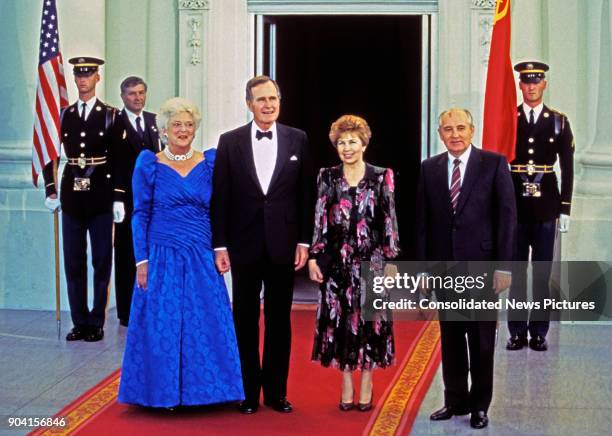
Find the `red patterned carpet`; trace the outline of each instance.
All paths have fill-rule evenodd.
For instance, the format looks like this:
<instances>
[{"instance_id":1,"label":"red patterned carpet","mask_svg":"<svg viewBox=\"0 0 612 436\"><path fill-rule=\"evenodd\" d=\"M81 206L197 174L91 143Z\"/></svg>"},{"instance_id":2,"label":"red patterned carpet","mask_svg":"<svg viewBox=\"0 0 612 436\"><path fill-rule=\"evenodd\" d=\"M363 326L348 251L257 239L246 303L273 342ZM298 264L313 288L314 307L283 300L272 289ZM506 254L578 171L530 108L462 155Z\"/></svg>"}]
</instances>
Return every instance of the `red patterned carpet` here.
<instances>
[{"instance_id":1,"label":"red patterned carpet","mask_svg":"<svg viewBox=\"0 0 612 436\"><path fill-rule=\"evenodd\" d=\"M440 361L438 322L420 321L396 321L395 328L397 357L396 366L374 372L375 409L367 414L358 411L342 412L338 410L341 377L339 372L310 361L315 311L295 309L292 314L293 324L293 344L288 397L294 406L294 413L281 414L262 406L256 414L248 416L239 414L232 404L182 409L172 411L147 409L120 404L116 401L120 375L119 369L55 415L66 417L68 425L61 429L40 429L31 434L132 435L148 434L165 435L189 435L193 434L220 435L289 435L350 434L403 435L408 433Z\"/></svg>"}]
</instances>

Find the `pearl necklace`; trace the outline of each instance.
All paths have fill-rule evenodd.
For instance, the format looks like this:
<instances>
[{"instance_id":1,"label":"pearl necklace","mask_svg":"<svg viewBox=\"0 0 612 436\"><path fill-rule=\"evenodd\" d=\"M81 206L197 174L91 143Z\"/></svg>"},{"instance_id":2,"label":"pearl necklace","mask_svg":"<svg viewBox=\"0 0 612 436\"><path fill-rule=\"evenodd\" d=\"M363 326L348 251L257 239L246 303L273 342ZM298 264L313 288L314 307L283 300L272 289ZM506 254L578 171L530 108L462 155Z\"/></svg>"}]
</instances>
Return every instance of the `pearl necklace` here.
<instances>
[{"instance_id":1,"label":"pearl necklace","mask_svg":"<svg viewBox=\"0 0 612 436\"><path fill-rule=\"evenodd\" d=\"M193 149L190 148L188 152L184 154L176 154L176 155L171 152L170 153L169 147L165 147L163 151L166 157L171 161L185 161L190 159L193 157L194 153Z\"/></svg>"}]
</instances>

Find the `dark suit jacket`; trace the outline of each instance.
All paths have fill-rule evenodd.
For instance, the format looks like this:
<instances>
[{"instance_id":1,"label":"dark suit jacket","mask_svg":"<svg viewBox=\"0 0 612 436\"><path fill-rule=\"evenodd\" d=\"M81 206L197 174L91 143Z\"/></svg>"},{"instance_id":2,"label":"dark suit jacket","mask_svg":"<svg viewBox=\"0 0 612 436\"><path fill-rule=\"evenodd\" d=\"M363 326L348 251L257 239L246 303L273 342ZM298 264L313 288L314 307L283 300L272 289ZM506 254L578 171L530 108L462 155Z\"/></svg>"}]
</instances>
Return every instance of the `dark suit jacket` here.
<instances>
[{"instance_id":1,"label":"dark suit jacket","mask_svg":"<svg viewBox=\"0 0 612 436\"><path fill-rule=\"evenodd\" d=\"M417 212L418 252L420 260L437 261L502 261L498 268L510 270L508 262L512 260L517 217L514 190L507 162L502 155L473 147L466 168L457 207L457 213L453 214L448 185L448 154L445 152L422 162L417 195Z\"/></svg>"},{"instance_id":2,"label":"dark suit jacket","mask_svg":"<svg viewBox=\"0 0 612 436\"><path fill-rule=\"evenodd\" d=\"M228 247L231 261L243 264L252 263L267 255L273 263L293 263L297 242L309 244L311 238L314 207L314 177L307 135L303 131L277 123L278 149L276 164L267 194L263 193L256 174L251 141L251 122L232 131L222 134L219 141L213 177L213 193L211 203L211 214L213 233L213 247Z\"/></svg>"},{"instance_id":3,"label":"dark suit jacket","mask_svg":"<svg viewBox=\"0 0 612 436\"><path fill-rule=\"evenodd\" d=\"M113 150L114 162L113 171L115 183L115 187L114 200L124 202L127 212L133 210L132 185L132 177L136 160L141 151L147 149L155 153L161 150L162 148L155 120L156 115L154 113L143 111L142 115L144 119L144 139L141 139L136 131L132 126L125 110L118 111L118 116L114 127L112 144Z\"/></svg>"}]
</instances>

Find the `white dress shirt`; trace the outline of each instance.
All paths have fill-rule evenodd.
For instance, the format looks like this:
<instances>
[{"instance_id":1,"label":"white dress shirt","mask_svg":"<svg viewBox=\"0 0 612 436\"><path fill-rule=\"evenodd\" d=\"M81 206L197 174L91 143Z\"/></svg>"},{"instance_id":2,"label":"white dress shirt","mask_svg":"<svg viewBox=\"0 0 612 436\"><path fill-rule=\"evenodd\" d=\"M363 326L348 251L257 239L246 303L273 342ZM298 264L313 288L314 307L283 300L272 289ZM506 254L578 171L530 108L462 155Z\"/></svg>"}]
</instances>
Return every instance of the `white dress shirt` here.
<instances>
[{"instance_id":1,"label":"white dress shirt","mask_svg":"<svg viewBox=\"0 0 612 436\"><path fill-rule=\"evenodd\" d=\"M85 115L85 119L86 121L88 117L95 104L96 100L96 96L93 96L92 98L85 102L79 99L77 105L78 115L80 118L82 109L82 104L84 103L86 104Z\"/></svg>"},{"instance_id":2,"label":"white dress shirt","mask_svg":"<svg viewBox=\"0 0 612 436\"><path fill-rule=\"evenodd\" d=\"M136 118L140 116L141 122L141 127L144 133L144 131L146 131L144 118L142 114L138 115L135 114L124 107L124 109L123 109L127 115L131 125L136 132L138 131L137 127Z\"/></svg>"},{"instance_id":3,"label":"white dress shirt","mask_svg":"<svg viewBox=\"0 0 612 436\"><path fill-rule=\"evenodd\" d=\"M278 152L278 137L275 122L267 131L272 132L272 140L264 137L258 140L256 137L257 130L261 130L254 121L252 122L251 129L251 138L253 153L255 168L260 185L264 194L267 194L275 166Z\"/></svg>"},{"instance_id":4,"label":"white dress shirt","mask_svg":"<svg viewBox=\"0 0 612 436\"><path fill-rule=\"evenodd\" d=\"M471 153L472 145L470 144L463 154L457 158L448 152L448 184L449 190L451 186L452 174L454 167L454 160L458 159L462 162L459 164L460 176L460 186L462 186L467 165L469 157Z\"/></svg>"},{"instance_id":5,"label":"white dress shirt","mask_svg":"<svg viewBox=\"0 0 612 436\"><path fill-rule=\"evenodd\" d=\"M524 114L525 112L527 122L529 123L530 112L533 108L534 112L534 123L538 123L537 122L541 113L543 109L543 103L541 103L537 106L532 108L524 102L522 103Z\"/></svg>"}]
</instances>

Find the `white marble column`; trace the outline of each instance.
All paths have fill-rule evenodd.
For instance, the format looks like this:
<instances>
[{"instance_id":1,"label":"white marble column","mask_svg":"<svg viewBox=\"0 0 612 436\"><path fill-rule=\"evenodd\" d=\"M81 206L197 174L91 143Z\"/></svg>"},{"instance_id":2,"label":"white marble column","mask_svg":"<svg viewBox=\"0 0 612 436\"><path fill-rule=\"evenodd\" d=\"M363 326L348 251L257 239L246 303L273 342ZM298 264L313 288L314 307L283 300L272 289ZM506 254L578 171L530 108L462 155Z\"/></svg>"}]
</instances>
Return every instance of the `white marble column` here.
<instances>
[{"instance_id":1,"label":"white marble column","mask_svg":"<svg viewBox=\"0 0 612 436\"><path fill-rule=\"evenodd\" d=\"M439 43L437 52L432 53L432 57L437 55L438 77L431 86L438 86L438 97L436 105L438 112L451 107L464 107L471 111L475 119L476 128L475 143L479 143L482 129L482 115L487 67L495 0L440 0L439 5L438 36ZM436 137L432 151L433 155L444 150L443 144Z\"/></svg>"},{"instance_id":2,"label":"white marble column","mask_svg":"<svg viewBox=\"0 0 612 436\"><path fill-rule=\"evenodd\" d=\"M208 18L209 0L178 0L179 15L178 22L178 68L179 72L178 81L179 95L192 101L202 110L203 116L207 113L205 106L207 99L207 70L208 60L207 53L209 41L208 36L209 23ZM204 116L200 128L194 141L194 147L201 149L208 127L207 117Z\"/></svg>"},{"instance_id":3,"label":"white marble column","mask_svg":"<svg viewBox=\"0 0 612 436\"><path fill-rule=\"evenodd\" d=\"M612 80L612 24L610 0L593 0L581 6L585 9L585 26L581 28L586 37L586 45L591 49L581 54L580 80L586 82L594 92L580 96L588 101L587 111L591 128L589 137L586 144L578 141L576 146L586 148L585 152L581 153L576 163L577 177L575 181L572 214L573 221L564 251L564 258L571 260L599 260L610 261L612 257L612 90L610 84Z\"/></svg>"},{"instance_id":4,"label":"white marble column","mask_svg":"<svg viewBox=\"0 0 612 436\"><path fill-rule=\"evenodd\" d=\"M3 103L0 111L0 232L0 308L53 309L55 305L54 280L52 215L43 207L44 195L41 179L38 188L33 187L31 173L32 137L36 86L39 38L43 2L39 0L3 1L0 17L0 42L2 50L4 68L0 69L0 99ZM58 18L60 45L63 56L69 97L72 102L77 94L67 59L74 56L104 56L105 11L103 2L83 2L79 0L64 0L58 3ZM68 308L62 271L62 308ZM97 88L102 96L104 83Z\"/></svg>"}]
</instances>

